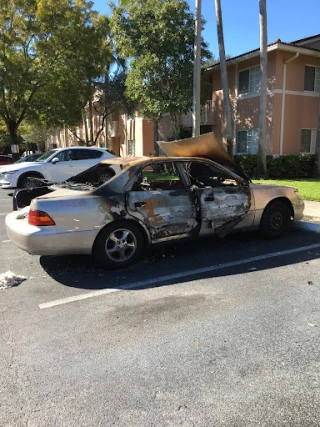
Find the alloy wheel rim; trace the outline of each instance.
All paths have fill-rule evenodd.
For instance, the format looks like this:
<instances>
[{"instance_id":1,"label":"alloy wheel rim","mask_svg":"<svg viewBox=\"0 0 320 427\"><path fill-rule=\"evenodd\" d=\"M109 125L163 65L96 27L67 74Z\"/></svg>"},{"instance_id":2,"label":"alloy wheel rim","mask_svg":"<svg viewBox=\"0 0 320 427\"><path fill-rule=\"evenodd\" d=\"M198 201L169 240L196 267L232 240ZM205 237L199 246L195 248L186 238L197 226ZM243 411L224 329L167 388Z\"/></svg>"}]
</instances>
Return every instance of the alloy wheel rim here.
<instances>
[{"instance_id":1,"label":"alloy wheel rim","mask_svg":"<svg viewBox=\"0 0 320 427\"><path fill-rule=\"evenodd\" d=\"M122 228L114 231L110 234L106 242L105 247L106 253L109 258L113 261L121 263L128 261L132 257L136 251L137 247L137 241L135 236L130 230Z\"/></svg>"},{"instance_id":2,"label":"alloy wheel rim","mask_svg":"<svg viewBox=\"0 0 320 427\"><path fill-rule=\"evenodd\" d=\"M283 215L280 211L276 211L274 212L273 212L269 219L269 225L272 231L277 231L281 229L284 223L284 219Z\"/></svg>"}]
</instances>

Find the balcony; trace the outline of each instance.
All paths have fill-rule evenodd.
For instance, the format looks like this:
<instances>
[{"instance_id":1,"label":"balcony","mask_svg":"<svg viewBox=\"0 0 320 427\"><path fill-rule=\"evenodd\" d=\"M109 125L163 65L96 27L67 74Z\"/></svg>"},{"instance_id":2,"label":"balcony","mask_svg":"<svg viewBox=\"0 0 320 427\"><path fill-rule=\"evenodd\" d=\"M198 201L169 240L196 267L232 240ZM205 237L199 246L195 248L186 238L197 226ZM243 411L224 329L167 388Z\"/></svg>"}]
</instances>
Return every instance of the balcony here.
<instances>
[{"instance_id":1,"label":"balcony","mask_svg":"<svg viewBox=\"0 0 320 427\"><path fill-rule=\"evenodd\" d=\"M213 106L213 102L209 99L201 108L200 125L213 125L214 123ZM192 113L191 111L186 114L182 116L182 126L185 127L192 127Z\"/></svg>"},{"instance_id":2,"label":"balcony","mask_svg":"<svg viewBox=\"0 0 320 427\"><path fill-rule=\"evenodd\" d=\"M108 124L108 133L110 137L114 137L118 136L120 132L119 129L119 121L109 121Z\"/></svg>"}]
</instances>

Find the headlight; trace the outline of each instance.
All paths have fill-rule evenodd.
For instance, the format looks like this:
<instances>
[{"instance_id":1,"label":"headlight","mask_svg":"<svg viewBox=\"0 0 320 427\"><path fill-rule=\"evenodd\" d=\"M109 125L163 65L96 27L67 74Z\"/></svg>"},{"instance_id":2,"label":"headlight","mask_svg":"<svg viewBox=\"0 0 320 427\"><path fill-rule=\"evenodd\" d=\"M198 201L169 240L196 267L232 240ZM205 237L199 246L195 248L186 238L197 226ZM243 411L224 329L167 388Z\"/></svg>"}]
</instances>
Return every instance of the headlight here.
<instances>
[{"instance_id":1,"label":"headlight","mask_svg":"<svg viewBox=\"0 0 320 427\"><path fill-rule=\"evenodd\" d=\"M15 171L1 172L4 174L9 175L14 174L19 171L17 170L13 170Z\"/></svg>"}]
</instances>

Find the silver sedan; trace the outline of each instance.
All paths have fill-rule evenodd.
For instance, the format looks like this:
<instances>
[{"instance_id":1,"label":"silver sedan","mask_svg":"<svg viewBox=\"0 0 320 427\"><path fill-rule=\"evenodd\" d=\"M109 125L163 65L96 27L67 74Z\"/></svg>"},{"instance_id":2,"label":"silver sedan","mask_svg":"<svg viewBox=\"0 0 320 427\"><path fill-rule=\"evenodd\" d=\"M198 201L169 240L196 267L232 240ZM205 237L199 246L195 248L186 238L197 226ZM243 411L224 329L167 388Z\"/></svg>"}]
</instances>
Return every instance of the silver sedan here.
<instances>
[{"instance_id":1,"label":"silver sedan","mask_svg":"<svg viewBox=\"0 0 320 427\"><path fill-rule=\"evenodd\" d=\"M13 212L6 217L7 232L11 240L19 247L30 253L42 255L93 254L100 264L109 269L124 267L133 263L140 257L147 246L172 240L217 234L222 237L233 231L259 230L262 236L268 239L278 238L287 231L291 223L302 219L304 206L297 189L290 187L252 184L241 170L232 171L232 162L226 167L209 159L194 157L158 157L154 158L116 158L104 161L63 184L17 191L15 195L16 206L21 209ZM120 165L120 172L104 182L105 172L112 165Z\"/></svg>"}]
</instances>

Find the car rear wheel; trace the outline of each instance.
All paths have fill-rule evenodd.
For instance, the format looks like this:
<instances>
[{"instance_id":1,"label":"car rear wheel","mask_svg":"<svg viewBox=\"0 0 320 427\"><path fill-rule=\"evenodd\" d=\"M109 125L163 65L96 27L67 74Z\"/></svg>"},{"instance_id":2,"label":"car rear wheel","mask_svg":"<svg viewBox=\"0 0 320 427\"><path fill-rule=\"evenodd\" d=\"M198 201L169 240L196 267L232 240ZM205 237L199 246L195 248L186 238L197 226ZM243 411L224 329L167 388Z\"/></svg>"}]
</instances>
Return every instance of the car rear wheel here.
<instances>
[{"instance_id":1,"label":"car rear wheel","mask_svg":"<svg viewBox=\"0 0 320 427\"><path fill-rule=\"evenodd\" d=\"M28 174L20 178L20 179L18 183L18 188L26 188L28 189L40 187L42 186L41 182L33 178L41 178L39 179L43 178L37 175Z\"/></svg>"},{"instance_id":2,"label":"car rear wheel","mask_svg":"<svg viewBox=\"0 0 320 427\"><path fill-rule=\"evenodd\" d=\"M291 213L289 208L284 202L280 201L276 201L267 206L263 214L260 224L260 234L265 238L270 240L278 238L284 235L287 231L290 225L291 221Z\"/></svg>"},{"instance_id":3,"label":"car rear wheel","mask_svg":"<svg viewBox=\"0 0 320 427\"><path fill-rule=\"evenodd\" d=\"M142 254L144 246L144 239L141 230L136 224L126 221L119 221L109 225L102 230L98 236L94 246L93 255L100 265L108 269L116 269L126 267L134 263Z\"/></svg>"}]
</instances>

